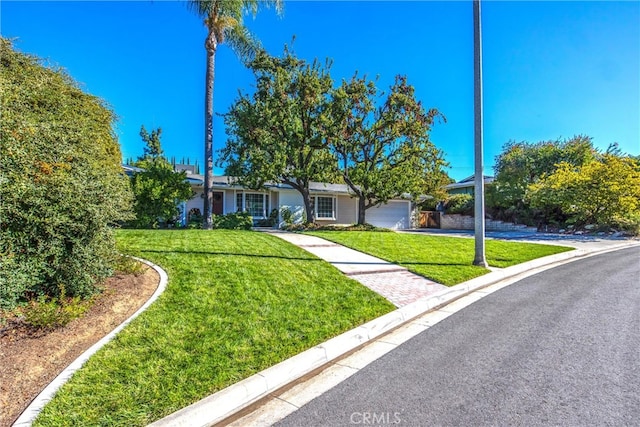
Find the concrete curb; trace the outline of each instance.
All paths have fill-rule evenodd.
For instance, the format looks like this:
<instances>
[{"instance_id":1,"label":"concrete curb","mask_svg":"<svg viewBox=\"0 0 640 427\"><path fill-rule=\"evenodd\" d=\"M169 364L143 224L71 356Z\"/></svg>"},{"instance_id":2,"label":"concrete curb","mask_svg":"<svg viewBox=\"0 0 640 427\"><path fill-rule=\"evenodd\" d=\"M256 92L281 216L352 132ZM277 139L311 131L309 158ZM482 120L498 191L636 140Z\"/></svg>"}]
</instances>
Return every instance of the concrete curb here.
<instances>
[{"instance_id":1,"label":"concrete curb","mask_svg":"<svg viewBox=\"0 0 640 427\"><path fill-rule=\"evenodd\" d=\"M558 264L638 245L638 242L626 243L599 250L576 249L571 251L545 257L490 273L443 290L375 319L288 359L226 388L151 424L155 427L180 426L211 426L222 422L277 391L326 366L361 347L373 340L434 309L439 308L471 293L509 278L519 276L523 278L554 267Z\"/></svg>"},{"instance_id":2,"label":"concrete curb","mask_svg":"<svg viewBox=\"0 0 640 427\"><path fill-rule=\"evenodd\" d=\"M160 282L157 289L147 302L143 305L133 314L108 334L84 352L68 366L46 387L39 394L22 413L12 426L15 427L26 427L31 425L47 403L51 400L59 389L71 378L73 374L83 366L89 358L110 341L127 325L150 306L165 290L168 280L168 275L162 268L146 260L135 257L130 257L149 266L155 270L160 276Z\"/></svg>"}]
</instances>

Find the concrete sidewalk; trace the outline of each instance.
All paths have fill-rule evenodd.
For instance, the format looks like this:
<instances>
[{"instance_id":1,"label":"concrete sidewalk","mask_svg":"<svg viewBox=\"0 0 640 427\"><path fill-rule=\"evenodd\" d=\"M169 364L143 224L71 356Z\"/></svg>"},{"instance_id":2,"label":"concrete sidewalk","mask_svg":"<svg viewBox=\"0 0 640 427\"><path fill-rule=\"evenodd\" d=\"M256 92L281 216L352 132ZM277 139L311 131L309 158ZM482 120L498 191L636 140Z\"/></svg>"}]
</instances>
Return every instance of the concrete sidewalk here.
<instances>
[{"instance_id":1,"label":"concrete sidewalk","mask_svg":"<svg viewBox=\"0 0 640 427\"><path fill-rule=\"evenodd\" d=\"M328 262L346 275L356 280L387 299L397 307L402 307L447 288L442 285L410 272L405 268L326 240L313 236L276 230L269 230L268 232L299 247Z\"/></svg>"}]
</instances>

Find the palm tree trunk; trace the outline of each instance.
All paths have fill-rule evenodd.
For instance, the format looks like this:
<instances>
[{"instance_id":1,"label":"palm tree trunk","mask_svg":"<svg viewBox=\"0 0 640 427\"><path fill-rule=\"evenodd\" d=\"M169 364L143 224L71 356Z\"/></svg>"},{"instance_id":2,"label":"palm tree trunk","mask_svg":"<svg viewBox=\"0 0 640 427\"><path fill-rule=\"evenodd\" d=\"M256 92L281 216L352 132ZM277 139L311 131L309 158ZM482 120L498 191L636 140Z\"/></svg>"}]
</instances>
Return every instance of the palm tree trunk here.
<instances>
[{"instance_id":1,"label":"palm tree trunk","mask_svg":"<svg viewBox=\"0 0 640 427\"><path fill-rule=\"evenodd\" d=\"M213 196L212 192L213 176L213 115L214 111L213 107L214 93L215 57L216 50L215 47L215 41L210 40L211 36L207 38L206 47L207 56L205 86L205 126L204 157L205 161L204 186L204 209L203 228L208 230L212 229L212 204Z\"/></svg>"}]
</instances>

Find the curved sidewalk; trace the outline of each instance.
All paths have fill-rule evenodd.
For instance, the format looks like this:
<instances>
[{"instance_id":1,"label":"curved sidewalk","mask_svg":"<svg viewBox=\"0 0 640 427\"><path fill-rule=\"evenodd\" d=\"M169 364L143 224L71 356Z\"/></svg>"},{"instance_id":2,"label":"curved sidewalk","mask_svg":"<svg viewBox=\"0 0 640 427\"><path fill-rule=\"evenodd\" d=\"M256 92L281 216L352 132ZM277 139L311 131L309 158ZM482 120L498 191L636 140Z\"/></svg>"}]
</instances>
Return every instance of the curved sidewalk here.
<instances>
[{"instance_id":1,"label":"curved sidewalk","mask_svg":"<svg viewBox=\"0 0 640 427\"><path fill-rule=\"evenodd\" d=\"M267 232L299 247L328 262L348 276L356 280L387 299L397 307L403 307L420 299L431 295L446 288L446 286L429 280L423 277L410 272L405 268L326 240L313 236L276 230L268 230Z\"/></svg>"}]
</instances>

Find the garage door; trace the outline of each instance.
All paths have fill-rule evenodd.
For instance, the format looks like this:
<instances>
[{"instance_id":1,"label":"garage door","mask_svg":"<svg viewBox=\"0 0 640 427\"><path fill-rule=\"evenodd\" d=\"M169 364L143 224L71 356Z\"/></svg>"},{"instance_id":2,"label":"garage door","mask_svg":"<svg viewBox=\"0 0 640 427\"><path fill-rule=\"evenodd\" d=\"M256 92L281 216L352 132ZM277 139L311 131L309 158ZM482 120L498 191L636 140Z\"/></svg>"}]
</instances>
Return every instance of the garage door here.
<instances>
[{"instance_id":1,"label":"garage door","mask_svg":"<svg viewBox=\"0 0 640 427\"><path fill-rule=\"evenodd\" d=\"M366 222L378 227L394 229L403 229L410 228L410 222L409 213L410 201L391 201L386 204L384 204L379 207L372 207L366 211Z\"/></svg>"}]
</instances>

